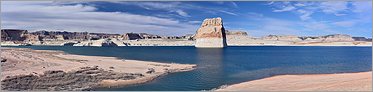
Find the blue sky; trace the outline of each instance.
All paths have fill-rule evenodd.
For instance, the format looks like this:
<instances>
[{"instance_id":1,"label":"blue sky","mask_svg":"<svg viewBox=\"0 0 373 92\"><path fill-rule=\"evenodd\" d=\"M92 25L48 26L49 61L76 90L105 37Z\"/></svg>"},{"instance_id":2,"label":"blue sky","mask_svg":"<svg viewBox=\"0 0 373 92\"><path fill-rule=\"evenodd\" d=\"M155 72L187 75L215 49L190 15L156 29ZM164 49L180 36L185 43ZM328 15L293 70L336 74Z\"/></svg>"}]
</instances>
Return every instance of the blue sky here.
<instances>
[{"instance_id":1,"label":"blue sky","mask_svg":"<svg viewBox=\"0 0 373 92\"><path fill-rule=\"evenodd\" d=\"M223 18L224 25L227 30L246 31L252 36L259 37L272 34L281 35L289 35L312 36L332 34L348 34L354 36L361 36L371 38L372 32L372 1L336 1L322 2L318 1L310 2L303 1L298 3L293 1L287 2L279 1L273 2L259 1L219 2L128 2L114 1L106 2L77 2L29 1L3 1L1 4L1 24L2 28L9 28L26 29L31 31L38 30L82 31L93 32L117 33L121 34L129 32L143 32L162 35L177 35L194 34L202 22L205 18L219 17Z\"/></svg>"}]
</instances>

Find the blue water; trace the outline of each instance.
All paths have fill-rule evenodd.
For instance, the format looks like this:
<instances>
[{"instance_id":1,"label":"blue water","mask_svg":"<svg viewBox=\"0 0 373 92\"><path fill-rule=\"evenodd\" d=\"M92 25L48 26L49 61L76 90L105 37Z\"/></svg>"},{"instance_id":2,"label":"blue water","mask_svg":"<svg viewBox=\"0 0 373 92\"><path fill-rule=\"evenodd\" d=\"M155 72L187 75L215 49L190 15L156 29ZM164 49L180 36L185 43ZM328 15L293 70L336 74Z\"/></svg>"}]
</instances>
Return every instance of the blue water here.
<instances>
[{"instance_id":1,"label":"blue water","mask_svg":"<svg viewBox=\"0 0 373 92\"><path fill-rule=\"evenodd\" d=\"M310 74L333 73L359 72L372 70L372 51L371 47L319 47L315 46L309 47L263 46L235 47L229 47L222 49L200 49L193 47L76 47L66 46L62 47L46 46L25 46L25 48L30 48L40 50L59 50L74 54L100 56L108 56L126 59L130 59L152 61L159 62L192 64L196 64L199 66L195 70L187 72L173 73L162 77L150 82L121 88L97 89L95 90L134 90L138 91L153 90L163 91L165 90L172 91L201 90L209 90L227 84L232 84L283 74Z\"/></svg>"}]
</instances>

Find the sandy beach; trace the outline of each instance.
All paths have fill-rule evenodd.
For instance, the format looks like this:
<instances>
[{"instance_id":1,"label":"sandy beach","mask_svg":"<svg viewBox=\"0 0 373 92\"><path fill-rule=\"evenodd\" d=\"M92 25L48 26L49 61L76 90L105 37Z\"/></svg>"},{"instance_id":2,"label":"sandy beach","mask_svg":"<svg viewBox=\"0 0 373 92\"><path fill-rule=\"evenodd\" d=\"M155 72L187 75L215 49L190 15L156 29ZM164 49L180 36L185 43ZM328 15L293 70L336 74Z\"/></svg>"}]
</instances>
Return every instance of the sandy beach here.
<instances>
[{"instance_id":1,"label":"sandy beach","mask_svg":"<svg viewBox=\"0 0 373 92\"><path fill-rule=\"evenodd\" d=\"M127 60L111 57L91 56L75 55L69 54L59 51L36 50L21 48L1 48L1 58L6 60L1 62L2 69L1 78L2 84L1 86L2 90L89 90L93 88L104 87L117 87L147 82L152 80L158 77L169 73L187 71L193 70L196 65L190 64L161 63L135 60Z\"/></svg>"},{"instance_id":2,"label":"sandy beach","mask_svg":"<svg viewBox=\"0 0 373 92\"><path fill-rule=\"evenodd\" d=\"M227 86L223 86L215 91L372 91L372 73L371 71L369 72L352 73L330 74L321 74L299 75L281 75L262 79L251 81L241 83Z\"/></svg>"}]
</instances>

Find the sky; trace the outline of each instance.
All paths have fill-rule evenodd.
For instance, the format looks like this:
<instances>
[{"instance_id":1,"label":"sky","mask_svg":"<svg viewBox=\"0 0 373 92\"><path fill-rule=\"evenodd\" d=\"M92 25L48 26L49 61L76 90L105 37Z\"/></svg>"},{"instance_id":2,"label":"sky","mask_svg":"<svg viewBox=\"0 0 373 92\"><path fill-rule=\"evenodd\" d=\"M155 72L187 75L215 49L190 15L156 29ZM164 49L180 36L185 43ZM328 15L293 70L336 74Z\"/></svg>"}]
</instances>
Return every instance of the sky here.
<instances>
[{"instance_id":1,"label":"sky","mask_svg":"<svg viewBox=\"0 0 373 92\"><path fill-rule=\"evenodd\" d=\"M353 36L372 37L372 0L366 1L286 1L244 1L230 2L226 1L216 2L190 2L171 2L167 1L157 2L136 2L114 1L92 1L94 2L82 1L78 2L72 1L1 1L1 29L24 29L32 31L43 30L62 31L90 32L123 34L130 32L138 33L142 32L161 35L174 35L179 36L187 34L194 34L200 26L203 20L207 18L222 17L225 30L238 31L246 31L250 36L259 37L269 35L287 35L310 36L316 36L332 34L348 34Z\"/></svg>"}]
</instances>

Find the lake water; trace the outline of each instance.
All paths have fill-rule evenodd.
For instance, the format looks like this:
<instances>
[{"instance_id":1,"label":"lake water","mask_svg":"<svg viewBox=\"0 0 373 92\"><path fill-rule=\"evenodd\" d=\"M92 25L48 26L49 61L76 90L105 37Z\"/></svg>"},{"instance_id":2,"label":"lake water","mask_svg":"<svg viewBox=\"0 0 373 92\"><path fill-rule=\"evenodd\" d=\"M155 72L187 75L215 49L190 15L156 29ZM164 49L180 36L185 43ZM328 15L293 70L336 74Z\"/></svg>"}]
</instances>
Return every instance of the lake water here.
<instances>
[{"instance_id":1,"label":"lake water","mask_svg":"<svg viewBox=\"0 0 373 92\"><path fill-rule=\"evenodd\" d=\"M233 84L283 74L309 74L332 73L359 72L372 70L372 51L371 47L323 47L313 46L309 47L297 46L293 47L289 46L259 46L237 47L229 47L222 49L200 49L193 47L112 47L76 47L66 46L62 47L54 46L24 46L22 47L40 50L60 50L71 54L118 57L118 58L171 63L169 62L188 64L196 64L198 65L197 69L188 72L172 73L150 82L121 88L97 89L95 90L133 90L137 91L154 90L162 91L166 90L171 91L181 91L192 90L196 91L201 90L208 90L222 86L220 85Z\"/></svg>"}]
</instances>

